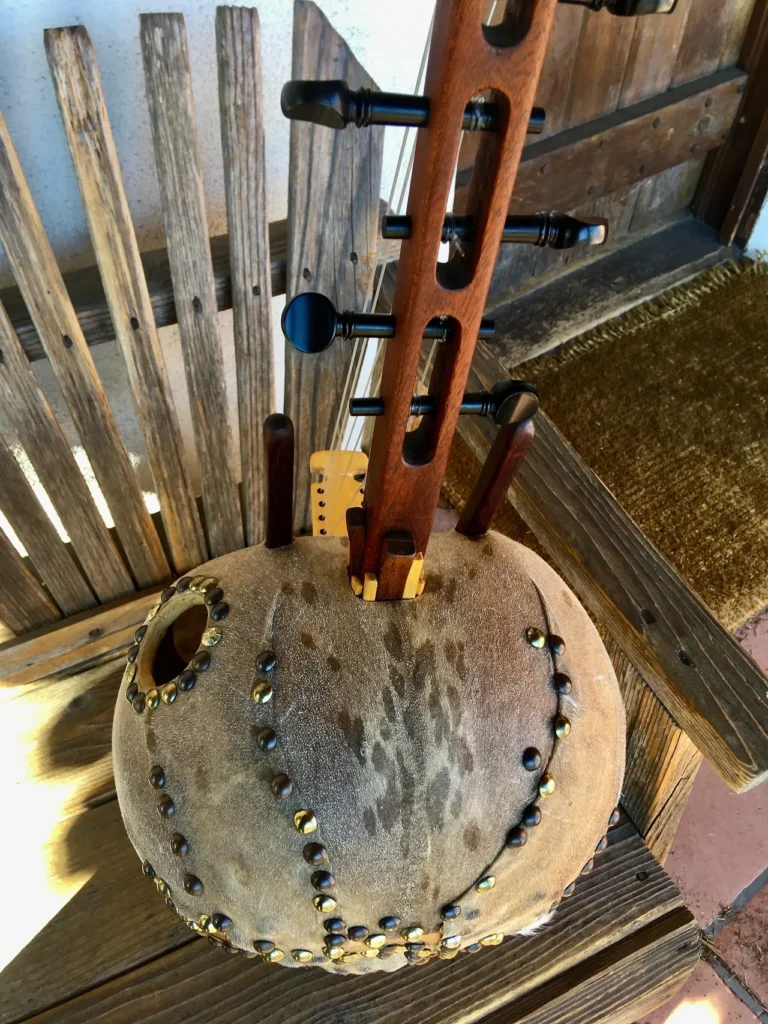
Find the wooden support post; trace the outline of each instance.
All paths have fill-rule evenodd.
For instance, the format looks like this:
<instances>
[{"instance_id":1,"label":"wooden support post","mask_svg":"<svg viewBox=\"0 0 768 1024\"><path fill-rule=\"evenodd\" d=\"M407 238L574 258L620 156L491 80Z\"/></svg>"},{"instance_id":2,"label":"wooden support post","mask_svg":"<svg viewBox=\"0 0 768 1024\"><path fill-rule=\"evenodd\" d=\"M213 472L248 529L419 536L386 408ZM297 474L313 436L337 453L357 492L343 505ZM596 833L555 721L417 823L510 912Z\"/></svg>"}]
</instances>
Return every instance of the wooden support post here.
<instances>
[{"instance_id":1,"label":"wooden support post","mask_svg":"<svg viewBox=\"0 0 768 1024\"><path fill-rule=\"evenodd\" d=\"M506 497L507 493L534 438L534 427L532 418L519 423L505 425L500 428L482 468L480 475L463 510L456 528L457 532L470 537L479 536L486 533L496 512Z\"/></svg>"},{"instance_id":2,"label":"wooden support post","mask_svg":"<svg viewBox=\"0 0 768 1024\"><path fill-rule=\"evenodd\" d=\"M288 546L292 543L293 533L294 430L292 420L283 414L271 414L265 421L263 430L266 473L266 501L265 546L270 549Z\"/></svg>"}]
</instances>

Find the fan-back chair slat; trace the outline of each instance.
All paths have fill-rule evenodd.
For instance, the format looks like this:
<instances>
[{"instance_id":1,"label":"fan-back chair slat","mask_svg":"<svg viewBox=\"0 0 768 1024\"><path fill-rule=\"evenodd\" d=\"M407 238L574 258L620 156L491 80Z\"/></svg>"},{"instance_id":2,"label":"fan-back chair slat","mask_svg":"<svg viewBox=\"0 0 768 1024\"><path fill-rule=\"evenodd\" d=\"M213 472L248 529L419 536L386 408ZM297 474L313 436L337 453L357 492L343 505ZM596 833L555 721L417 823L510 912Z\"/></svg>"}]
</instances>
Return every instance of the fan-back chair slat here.
<instances>
[{"instance_id":1,"label":"fan-back chair slat","mask_svg":"<svg viewBox=\"0 0 768 1024\"><path fill-rule=\"evenodd\" d=\"M60 612L2 531L0 531L0 621L4 622L12 631L18 634L51 624L61 617Z\"/></svg>"},{"instance_id":2,"label":"fan-back chair slat","mask_svg":"<svg viewBox=\"0 0 768 1024\"><path fill-rule=\"evenodd\" d=\"M140 588L169 577L170 569L101 383L33 200L4 120L0 114L0 237L12 267L15 278L40 335L86 453L111 512L135 579Z\"/></svg>"},{"instance_id":3,"label":"fan-back chair slat","mask_svg":"<svg viewBox=\"0 0 768 1024\"><path fill-rule=\"evenodd\" d=\"M228 223L235 354L237 378L242 491L246 545L251 545L264 540L264 462L261 440L263 422L274 409L274 367L271 328L271 275L267 213L262 78L259 17L256 8L221 6L216 10L216 32L223 159Z\"/></svg>"},{"instance_id":4,"label":"fan-back chair slat","mask_svg":"<svg viewBox=\"0 0 768 1024\"><path fill-rule=\"evenodd\" d=\"M184 21L180 14L147 14L140 17L140 37L155 158L163 208L170 261L200 474L200 481L210 552L215 557L243 546L242 516L233 456L233 444L228 422L224 368L217 321L217 310Z\"/></svg>"},{"instance_id":5,"label":"fan-back chair slat","mask_svg":"<svg viewBox=\"0 0 768 1024\"><path fill-rule=\"evenodd\" d=\"M324 127L293 120L290 127L290 160L286 299L304 291L319 291L328 296L338 309L363 310L375 267L380 210L380 187L384 130L381 126L333 132ZM296 493L294 523L296 532L311 528L309 459L312 452L331 448L334 429L355 344L340 341L322 353L307 357L286 346L285 367L285 411L294 421L296 444ZM375 84L316 5L302 0L294 5L292 79L345 79L353 90L362 87L377 89Z\"/></svg>"},{"instance_id":6,"label":"fan-back chair slat","mask_svg":"<svg viewBox=\"0 0 768 1024\"><path fill-rule=\"evenodd\" d=\"M126 594L133 590L132 580L119 555L107 528L93 500L68 443L40 387L4 309L0 305L0 348L2 355L0 366L0 395L4 413L70 538L74 552L99 600L106 601Z\"/></svg>"},{"instance_id":7,"label":"fan-back chair slat","mask_svg":"<svg viewBox=\"0 0 768 1024\"><path fill-rule=\"evenodd\" d=\"M60 109L89 224L90 233L114 327L125 360L134 403L157 493L174 570L179 574L203 562L207 556L204 537L184 456L181 436L125 192L93 47L84 26L46 30L45 39L46 51Z\"/></svg>"}]
</instances>

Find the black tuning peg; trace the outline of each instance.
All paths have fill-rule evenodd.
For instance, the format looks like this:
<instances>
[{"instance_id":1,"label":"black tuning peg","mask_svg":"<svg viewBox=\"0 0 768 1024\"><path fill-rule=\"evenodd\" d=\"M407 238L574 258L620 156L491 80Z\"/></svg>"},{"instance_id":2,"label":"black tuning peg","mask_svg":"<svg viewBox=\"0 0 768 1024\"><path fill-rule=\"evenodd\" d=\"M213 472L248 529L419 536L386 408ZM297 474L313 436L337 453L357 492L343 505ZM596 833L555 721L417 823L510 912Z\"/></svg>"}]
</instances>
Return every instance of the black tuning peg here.
<instances>
[{"instance_id":1,"label":"black tuning peg","mask_svg":"<svg viewBox=\"0 0 768 1024\"><path fill-rule=\"evenodd\" d=\"M613 15L624 17L673 13L677 5L678 0L560 0L561 3L572 4L588 7L592 11L606 10Z\"/></svg>"},{"instance_id":2,"label":"black tuning peg","mask_svg":"<svg viewBox=\"0 0 768 1024\"><path fill-rule=\"evenodd\" d=\"M567 249L579 245L603 245L608 237L607 221L584 222L565 214L556 212L542 213L529 216L507 216L502 237L503 243L523 243L556 249ZM471 217L448 215L443 223L442 242L448 242L467 239L472 236L473 222ZM382 237L389 239L407 239L411 237L411 218L407 216L390 216L382 218Z\"/></svg>"},{"instance_id":3,"label":"black tuning peg","mask_svg":"<svg viewBox=\"0 0 768 1024\"><path fill-rule=\"evenodd\" d=\"M539 407L539 403L535 387L530 383L512 380L496 384L489 392L469 393L465 394L460 408L460 415L474 415L491 416L496 424L500 426L520 423L534 416ZM384 414L384 400L378 396L370 398L351 398L349 405L349 411L351 416L379 416ZM435 398L429 394L412 397L410 408L410 416L434 415L436 406Z\"/></svg>"},{"instance_id":4,"label":"black tuning peg","mask_svg":"<svg viewBox=\"0 0 768 1024\"><path fill-rule=\"evenodd\" d=\"M327 297L319 293L305 292L294 297L285 308L282 315L281 324L284 335L297 350L306 353L318 353L327 349L338 336L344 339L361 338L390 338L394 336L396 324L395 317L387 314L361 313L350 311L338 311ZM429 322L424 332L424 338L447 340L449 321L447 317L438 317ZM478 337L485 339L493 337L495 329L494 321L482 319Z\"/></svg>"},{"instance_id":5,"label":"black tuning peg","mask_svg":"<svg viewBox=\"0 0 768 1024\"><path fill-rule=\"evenodd\" d=\"M365 88L352 90L344 80L315 81L311 80L294 80L286 83L281 92L281 110L287 118L314 123L341 130L351 123L362 128L376 123L380 125L423 127L429 122L430 98L415 95L380 92ZM492 131L498 128L498 109L496 104L479 100L469 102L465 108L462 127L466 131ZM545 122L545 111L534 107L529 123L528 134L542 134Z\"/></svg>"}]
</instances>

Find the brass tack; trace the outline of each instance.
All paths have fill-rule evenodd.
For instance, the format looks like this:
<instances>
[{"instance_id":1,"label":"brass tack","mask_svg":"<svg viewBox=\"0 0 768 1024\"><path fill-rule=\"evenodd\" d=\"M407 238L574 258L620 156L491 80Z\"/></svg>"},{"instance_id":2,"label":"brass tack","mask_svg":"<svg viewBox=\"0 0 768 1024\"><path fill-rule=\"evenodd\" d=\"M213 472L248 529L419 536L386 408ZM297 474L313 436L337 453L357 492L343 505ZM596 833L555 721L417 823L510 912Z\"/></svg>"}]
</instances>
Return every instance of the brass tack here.
<instances>
[{"instance_id":1,"label":"brass tack","mask_svg":"<svg viewBox=\"0 0 768 1024\"><path fill-rule=\"evenodd\" d=\"M385 934L375 933L366 937L365 942L366 946L373 949L381 949L388 943Z\"/></svg>"},{"instance_id":2,"label":"brass tack","mask_svg":"<svg viewBox=\"0 0 768 1024\"><path fill-rule=\"evenodd\" d=\"M593 870L594 866L594 859L592 858L583 866L581 873L583 875L589 874Z\"/></svg>"},{"instance_id":3,"label":"brass tack","mask_svg":"<svg viewBox=\"0 0 768 1024\"><path fill-rule=\"evenodd\" d=\"M277 742L276 735L272 729L266 726L265 728L261 729L257 735L257 744L265 751L270 752L276 748Z\"/></svg>"},{"instance_id":4,"label":"brass tack","mask_svg":"<svg viewBox=\"0 0 768 1024\"><path fill-rule=\"evenodd\" d=\"M526 639L530 645L537 649L542 649L546 643L546 636L540 629L533 627L529 627L526 631Z\"/></svg>"},{"instance_id":5,"label":"brass tack","mask_svg":"<svg viewBox=\"0 0 768 1024\"><path fill-rule=\"evenodd\" d=\"M221 913L213 914L212 923L216 931L225 932L229 930L232 926L232 920L225 914Z\"/></svg>"},{"instance_id":6,"label":"brass tack","mask_svg":"<svg viewBox=\"0 0 768 1024\"><path fill-rule=\"evenodd\" d=\"M317 821L313 812L308 809L303 809L296 812L293 817L294 828L301 834L310 834L315 832L317 828Z\"/></svg>"},{"instance_id":7,"label":"brass tack","mask_svg":"<svg viewBox=\"0 0 768 1024\"><path fill-rule=\"evenodd\" d=\"M219 643L222 637L222 631L217 627L209 627L202 635L201 641L205 647L212 647Z\"/></svg>"},{"instance_id":8,"label":"brass tack","mask_svg":"<svg viewBox=\"0 0 768 1024\"><path fill-rule=\"evenodd\" d=\"M160 607L159 602L152 606L151 606L147 612L145 619L145 623L148 623L153 620L157 613Z\"/></svg>"},{"instance_id":9,"label":"brass tack","mask_svg":"<svg viewBox=\"0 0 768 1024\"><path fill-rule=\"evenodd\" d=\"M412 963L417 963L420 958L418 953L414 951L410 950L405 950L404 955L406 960Z\"/></svg>"},{"instance_id":10,"label":"brass tack","mask_svg":"<svg viewBox=\"0 0 768 1024\"><path fill-rule=\"evenodd\" d=\"M126 667L123 676L123 682L128 684L132 683L136 675L136 665L130 662Z\"/></svg>"},{"instance_id":11,"label":"brass tack","mask_svg":"<svg viewBox=\"0 0 768 1024\"><path fill-rule=\"evenodd\" d=\"M218 580L213 577L205 577L200 583L197 590L204 595L207 595L210 591L218 586Z\"/></svg>"},{"instance_id":12,"label":"brass tack","mask_svg":"<svg viewBox=\"0 0 768 1024\"><path fill-rule=\"evenodd\" d=\"M178 692L176 684L171 681L164 685L160 693L161 699L166 705L172 704L176 699Z\"/></svg>"},{"instance_id":13,"label":"brass tack","mask_svg":"<svg viewBox=\"0 0 768 1024\"><path fill-rule=\"evenodd\" d=\"M366 948L360 951L361 956L365 958L375 958L381 955L379 950Z\"/></svg>"},{"instance_id":14,"label":"brass tack","mask_svg":"<svg viewBox=\"0 0 768 1024\"><path fill-rule=\"evenodd\" d=\"M198 651L193 658L189 667L196 672L201 672L206 670L209 668L211 661L211 654L207 651Z\"/></svg>"},{"instance_id":15,"label":"brass tack","mask_svg":"<svg viewBox=\"0 0 768 1024\"><path fill-rule=\"evenodd\" d=\"M445 960L452 960L458 955L459 949L448 950L441 947L438 951L437 955L440 959Z\"/></svg>"},{"instance_id":16,"label":"brass tack","mask_svg":"<svg viewBox=\"0 0 768 1024\"><path fill-rule=\"evenodd\" d=\"M176 910L176 906L173 900L169 897L167 897L166 900L166 906L170 909L174 911Z\"/></svg>"},{"instance_id":17,"label":"brass tack","mask_svg":"<svg viewBox=\"0 0 768 1024\"><path fill-rule=\"evenodd\" d=\"M227 618L229 611L229 604L221 600L210 609L210 616L213 621L222 621Z\"/></svg>"},{"instance_id":18,"label":"brass tack","mask_svg":"<svg viewBox=\"0 0 768 1024\"><path fill-rule=\"evenodd\" d=\"M319 895L314 897L313 898L313 904L316 910L321 913L327 913L333 911L337 905L336 900L329 896L325 895Z\"/></svg>"},{"instance_id":19,"label":"brass tack","mask_svg":"<svg viewBox=\"0 0 768 1024\"><path fill-rule=\"evenodd\" d=\"M272 699L273 693L273 689L270 683L263 681L257 681L252 688L252 697L257 704L266 704Z\"/></svg>"},{"instance_id":20,"label":"brass tack","mask_svg":"<svg viewBox=\"0 0 768 1024\"><path fill-rule=\"evenodd\" d=\"M157 709L160 699L158 689L153 687L146 694L146 706L151 710Z\"/></svg>"},{"instance_id":21,"label":"brass tack","mask_svg":"<svg viewBox=\"0 0 768 1024\"><path fill-rule=\"evenodd\" d=\"M426 948L426 944L423 942L406 942L406 949L415 952L420 952Z\"/></svg>"},{"instance_id":22,"label":"brass tack","mask_svg":"<svg viewBox=\"0 0 768 1024\"><path fill-rule=\"evenodd\" d=\"M483 893L492 890L496 883L496 877L492 875L488 875L481 879L475 886L476 891Z\"/></svg>"},{"instance_id":23,"label":"brass tack","mask_svg":"<svg viewBox=\"0 0 768 1024\"><path fill-rule=\"evenodd\" d=\"M199 590L200 586L207 578L202 576L197 576L192 579L189 586L189 591L195 592Z\"/></svg>"},{"instance_id":24,"label":"brass tack","mask_svg":"<svg viewBox=\"0 0 768 1024\"><path fill-rule=\"evenodd\" d=\"M479 940L482 946L495 946L501 944L504 937L503 933L496 933L484 937Z\"/></svg>"},{"instance_id":25,"label":"brass tack","mask_svg":"<svg viewBox=\"0 0 768 1024\"><path fill-rule=\"evenodd\" d=\"M353 961L357 959L360 954L356 951L345 951L339 959L341 963L348 963Z\"/></svg>"},{"instance_id":26,"label":"brass tack","mask_svg":"<svg viewBox=\"0 0 768 1024\"><path fill-rule=\"evenodd\" d=\"M561 715L555 718L554 725L555 734L558 738L563 739L569 735L571 731L571 725L569 719Z\"/></svg>"},{"instance_id":27,"label":"brass tack","mask_svg":"<svg viewBox=\"0 0 768 1024\"><path fill-rule=\"evenodd\" d=\"M551 796L555 789L555 780L553 776L549 774L545 774L541 779L538 787L540 796L545 797Z\"/></svg>"},{"instance_id":28,"label":"brass tack","mask_svg":"<svg viewBox=\"0 0 768 1024\"><path fill-rule=\"evenodd\" d=\"M265 954L264 958L267 962L271 963L275 963L281 961L285 955L283 951L277 948L276 948Z\"/></svg>"},{"instance_id":29,"label":"brass tack","mask_svg":"<svg viewBox=\"0 0 768 1024\"><path fill-rule=\"evenodd\" d=\"M330 948L337 947L343 947L346 942L346 935L335 933L327 933L324 937L325 945Z\"/></svg>"},{"instance_id":30,"label":"brass tack","mask_svg":"<svg viewBox=\"0 0 768 1024\"><path fill-rule=\"evenodd\" d=\"M331 960L338 959L343 955L343 949L339 947L330 947L324 946L322 951L326 958Z\"/></svg>"},{"instance_id":31,"label":"brass tack","mask_svg":"<svg viewBox=\"0 0 768 1024\"><path fill-rule=\"evenodd\" d=\"M303 849L303 856L306 862L312 866L317 867L326 863L328 858L326 848L319 843L313 842L305 845Z\"/></svg>"},{"instance_id":32,"label":"brass tack","mask_svg":"<svg viewBox=\"0 0 768 1024\"><path fill-rule=\"evenodd\" d=\"M408 942L415 942L423 936L424 930L420 925L413 925L402 929L401 934L402 938Z\"/></svg>"},{"instance_id":33,"label":"brass tack","mask_svg":"<svg viewBox=\"0 0 768 1024\"><path fill-rule=\"evenodd\" d=\"M205 590L204 602L207 606L211 607L223 599L223 591L220 587L216 587Z\"/></svg>"},{"instance_id":34,"label":"brass tack","mask_svg":"<svg viewBox=\"0 0 768 1024\"><path fill-rule=\"evenodd\" d=\"M291 957L296 961L300 963L307 963L312 959L312 955L311 951L304 949L293 949L291 952Z\"/></svg>"},{"instance_id":35,"label":"brass tack","mask_svg":"<svg viewBox=\"0 0 768 1024\"><path fill-rule=\"evenodd\" d=\"M168 884L161 878L157 877L154 879L157 890L160 894L165 897L170 896L171 890Z\"/></svg>"},{"instance_id":36,"label":"brass tack","mask_svg":"<svg viewBox=\"0 0 768 1024\"><path fill-rule=\"evenodd\" d=\"M211 917L206 914L201 914L198 919L198 926L202 932L207 932L209 927L211 923Z\"/></svg>"},{"instance_id":37,"label":"brass tack","mask_svg":"<svg viewBox=\"0 0 768 1024\"><path fill-rule=\"evenodd\" d=\"M469 944L469 945L465 947L465 951L472 953L480 951L482 947L479 942Z\"/></svg>"}]
</instances>

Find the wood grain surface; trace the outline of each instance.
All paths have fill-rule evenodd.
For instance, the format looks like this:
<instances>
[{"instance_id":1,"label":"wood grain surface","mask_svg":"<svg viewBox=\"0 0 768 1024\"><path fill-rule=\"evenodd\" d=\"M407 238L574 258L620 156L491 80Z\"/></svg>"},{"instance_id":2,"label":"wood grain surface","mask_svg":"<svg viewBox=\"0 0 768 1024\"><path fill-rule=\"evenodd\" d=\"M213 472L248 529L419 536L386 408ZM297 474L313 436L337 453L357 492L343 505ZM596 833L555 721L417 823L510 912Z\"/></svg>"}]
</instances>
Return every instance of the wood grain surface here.
<instances>
[{"instance_id":1,"label":"wood grain surface","mask_svg":"<svg viewBox=\"0 0 768 1024\"><path fill-rule=\"evenodd\" d=\"M0 531L0 620L14 632L18 634L50 623L61 617L61 613L34 576L29 567L15 549L2 531Z\"/></svg>"},{"instance_id":2,"label":"wood grain surface","mask_svg":"<svg viewBox=\"0 0 768 1024\"><path fill-rule=\"evenodd\" d=\"M562 904L553 922L535 936L510 938L500 947L414 970L344 979L313 968L294 971L223 954L198 939L161 957L155 907L172 919L150 881L141 878L138 857L131 851L115 806L110 824L108 808L99 808L105 856L95 847L97 868L84 909L74 901L38 937L23 965L26 984L12 987L4 1024L48 1006L101 980L105 983L32 1019L38 1024L101 1021L113 1024L158 1024L171 1019L231 1022L259 1020L260 1024L344 1022L390 1024L411 1018L429 1024L465 1024L526 993L680 907L680 895L649 854L626 819L611 831L608 849L597 857L594 872L580 880L574 897ZM128 854L119 854L112 832L119 832ZM84 920L89 922L88 933L77 941ZM129 963L145 965L124 974ZM92 906L100 906L100 913L85 916ZM166 938L167 949L173 949L175 940Z\"/></svg>"},{"instance_id":3,"label":"wood grain surface","mask_svg":"<svg viewBox=\"0 0 768 1024\"><path fill-rule=\"evenodd\" d=\"M42 391L4 310L0 304L0 397L5 415L69 535L74 551L98 598L103 601L133 591L132 580L119 555L103 520L95 505L68 443Z\"/></svg>"},{"instance_id":4,"label":"wood grain surface","mask_svg":"<svg viewBox=\"0 0 768 1024\"><path fill-rule=\"evenodd\" d=\"M765 700L766 679L758 667L639 530L600 481L581 460L541 409L536 418L536 438L520 470L510 500L591 612L605 623L615 640L675 720L726 781L739 792L762 782L768 772L768 710ZM478 343L470 387L490 387L504 375L504 369L483 343ZM463 417L460 433L483 459L497 429L482 417Z\"/></svg>"},{"instance_id":5,"label":"wood grain surface","mask_svg":"<svg viewBox=\"0 0 768 1024\"><path fill-rule=\"evenodd\" d=\"M96 603L95 597L73 561L67 547L60 538L51 520L41 507L30 484L4 440L0 436L0 478L2 485L0 508L18 537L57 606L67 616L91 607Z\"/></svg>"},{"instance_id":6,"label":"wood grain surface","mask_svg":"<svg viewBox=\"0 0 768 1024\"><path fill-rule=\"evenodd\" d=\"M228 419L223 360L217 322L217 305L212 268L184 21L181 14L144 14L140 16L140 36L147 96L158 179L163 207L169 255L200 474L202 496L210 554L217 556L244 546L242 518L233 454L233 444Z\"/></svg>"},{"instance_id":7,"label":"wood grain surface","mask_svg":"<svg viewBox=\"0 0 768 1024\"><path fill-rule=\"evenodd\" d=\"M321 291L340 309L363 310L375 267L379 226L379 199L384 130L380 127L358 129L352 125L342 131L291 120L286 291L288 301L302 291ZM331 449L338 416L346 423L347 412L339 408L356 343L339 339L323 354L309 356L285 347L285 411L294 422L296 441L296 497L294 505L294 532L311 531L309 456L315 451ZM294 7L292 79L345 79L351 88L378 88L312 0L297 0Z\"/></svg>"},{"instance_id":8,"label":"wood grain surface","mask_svg":"<svg viewBox=\"0 0 768 1024\"><path fill-rule=\"evenodd\" d=\"M146 586L169 576L170 569L91 356L87 346L4 121L0 114L0 236L19 288L40 336L92 468L109 507L134 577L139 586Z\"/></svg>"},{"instance_id":9,"label":"wood grain surface","mask_svg":"<svg viewBox=\"0 0 768 1024\"><path fill-rule=\"evenodd\" d=\"M156 489L174 569L178 576L206 560L207 553L179 428L127 200L92 43L83 25L69 28L46 30L44 37L49 66L87 217L90 233L117 339L124 357L134 405Z\"/></svg>"},{"instance_id":10,"label":"wood grain surface","mask_svg":"<svg viewBox=\"0 0 768 1024\"><path fill-rule=\"evenodd\" d=\"M274 365L271 330L271 279L267 212L261 50L258 11L254 8L220 6L216 12L216 29L223 158L229 232L231 284L237 378L242 495L246 545L256 544L264 539L264 455L260 442L263 422L274 409Z\"/></svg>"}]
</instances>

